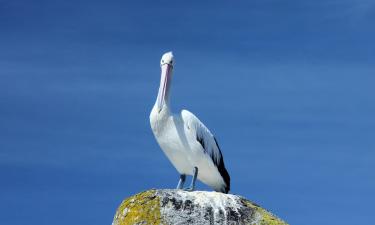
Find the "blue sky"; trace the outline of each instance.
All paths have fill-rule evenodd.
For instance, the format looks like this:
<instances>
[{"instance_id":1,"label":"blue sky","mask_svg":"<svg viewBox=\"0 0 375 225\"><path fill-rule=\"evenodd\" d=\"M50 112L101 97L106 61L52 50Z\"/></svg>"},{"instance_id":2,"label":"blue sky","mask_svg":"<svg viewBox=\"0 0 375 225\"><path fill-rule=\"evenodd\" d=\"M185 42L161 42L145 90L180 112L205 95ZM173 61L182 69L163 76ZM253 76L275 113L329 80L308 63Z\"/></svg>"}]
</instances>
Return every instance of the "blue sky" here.
<instances>
[{"instance_id":1,"label":"blue sky","mask_svg":"<svg viewBox=\"0 0 375 225\"><path fill-rule=\"evenodd\" d=\"M258 203L293 224L368 224L375 219L372 212L375 186L375 112L375 63L375 4L368 0L318 1L274 0L236 1L188 1L0 1L0 223L5 224L73 224L110 224L117 206L123 198L149 188L174 188L178 180L178 174L159 148L150 130L148 116L156 97L160 77L159 59L165 51L174 50L176 62L171 101L175 111L186 108L195 113L218 138L232 179L232 193L244 196ZM200 183L199 189L209 189Z\"/></svg>"}]
</instances>

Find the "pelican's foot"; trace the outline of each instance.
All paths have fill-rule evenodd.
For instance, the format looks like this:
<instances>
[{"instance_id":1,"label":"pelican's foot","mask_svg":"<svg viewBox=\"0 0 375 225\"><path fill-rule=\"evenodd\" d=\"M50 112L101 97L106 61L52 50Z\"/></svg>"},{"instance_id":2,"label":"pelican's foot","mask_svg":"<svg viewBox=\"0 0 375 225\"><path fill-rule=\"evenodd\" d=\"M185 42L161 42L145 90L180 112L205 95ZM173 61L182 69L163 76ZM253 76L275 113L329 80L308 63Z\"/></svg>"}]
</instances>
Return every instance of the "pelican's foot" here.
<instances>
[{"instance_id":1,"label":"pelican's foot","mask_svg":"<svg viewBox=\"0 0 375 225\"><path fill-rule=\"evenodd\" d=\"M188 188L183 189L186 191L194 191L195 189L195 183L197 178L198 172L198 168L196 167L194 167L193 174L193 176L190 187Z\"/></svg>"},{"instance_id":2,"label":"pelican's foot","mask_svg":"<svg viewBox=\"0 0 375 225\"><path fill-rule=\"evenodd\" d=\"M194 188L188 187L190 188L185 188L182 190L190 192L195 191L195 188Z\"/></svg>"},{"instance_id":3,"label":"pelican's foot","mask_svg":"<svg viewBox=\"0 0 375 225\"><path fill-rule=\"evenodd\" d=\"M183 189L184 184L186 179L186 175L185 174L181 174L180 176L180 180L179 181L176 189Z\"/></svg>"}]
</instances>

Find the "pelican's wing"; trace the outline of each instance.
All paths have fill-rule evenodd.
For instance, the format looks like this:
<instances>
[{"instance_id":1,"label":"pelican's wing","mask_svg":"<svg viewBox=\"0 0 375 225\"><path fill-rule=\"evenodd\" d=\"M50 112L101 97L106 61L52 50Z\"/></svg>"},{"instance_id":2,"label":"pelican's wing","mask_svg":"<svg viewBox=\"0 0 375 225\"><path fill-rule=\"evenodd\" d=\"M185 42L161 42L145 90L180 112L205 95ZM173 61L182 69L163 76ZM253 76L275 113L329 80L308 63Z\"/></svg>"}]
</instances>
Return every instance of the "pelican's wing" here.
<instances>
[{"instance_id":1,"label":"pelican's wing","mask_svg":"<svg viewBox=\"0 0 375 225\"><path fill-rule=\"evenodd\" d=\"M196 140L201 144L203 148L205 153L210 156L216 166L217 165L219 164L222 158L222 154L214 136L213 135L203 123L192 113L186 110L182 110L181 115L185 125L187 125L189 129L190 130L195 133L196 137Z\"/></svg>"},{"instance_id":2,"label":"pelican's wing","mask_svg":"<svg viewBox=\"0 0 375 225\"><path fill-rule=\"evenodd\" d=\"M200 143L204 150L205 154L209 155L213 162L216 167L217 167L227 186L226 189L227 193L230 187L230 177L225 167L223 157L219 146L215 137L203 123L192 113L187 110L182 110L181 115L184 122L188 127L188 129L192 130L195 134L197 142Z\"/></svg>"}]
</instances>

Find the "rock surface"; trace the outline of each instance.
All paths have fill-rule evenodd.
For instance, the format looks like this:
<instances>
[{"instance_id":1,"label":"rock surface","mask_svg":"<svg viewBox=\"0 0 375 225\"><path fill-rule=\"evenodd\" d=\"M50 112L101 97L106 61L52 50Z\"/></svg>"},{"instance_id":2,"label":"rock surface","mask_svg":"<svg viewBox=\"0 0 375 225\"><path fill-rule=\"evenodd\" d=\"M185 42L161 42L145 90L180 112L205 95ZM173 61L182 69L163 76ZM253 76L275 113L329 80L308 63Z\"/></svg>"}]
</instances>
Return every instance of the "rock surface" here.
<instances>
[{"instance_id":1,"label":"rock surface","mask_svg":"<svg viewBox=\"0 0 375 225\"><path fill-rule=\"evenodd\" d=\"M190 224L202 224L200 225L223 224L234 225L240 224L263 225L287 225L287 223L278 218L259 206L239 196L214 192L199 191L189 192L181 190L168 189L158 190L153 189L135 195L124 200L116 211L112 225L145 224L163 224L167 225Z\"/></svg>"}]
</instances>

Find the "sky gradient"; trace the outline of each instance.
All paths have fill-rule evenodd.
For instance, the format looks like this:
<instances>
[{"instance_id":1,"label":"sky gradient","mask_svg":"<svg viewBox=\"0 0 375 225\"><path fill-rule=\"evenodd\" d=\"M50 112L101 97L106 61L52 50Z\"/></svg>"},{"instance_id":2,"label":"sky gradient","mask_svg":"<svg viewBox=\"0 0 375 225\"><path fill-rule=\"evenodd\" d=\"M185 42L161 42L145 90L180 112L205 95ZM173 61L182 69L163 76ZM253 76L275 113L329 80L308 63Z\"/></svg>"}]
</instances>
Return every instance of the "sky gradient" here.
<instances>
[{"instance_id":1,"label":"sky gradient","mask_svg":"<svg viewBox=\"0 0 375 225\"><path fill-rule=\"evenodd\" d=\"M231 193L241 195L256 202L292 224L300 225L367 224L375 220L373 210L375 183L375 88L375 2L367 0L335 0L299 1L295 0L213 1L46 1L0 0L0 224L56 224L102 225L111 223L116 208L125 197L152 188L174 188L178 180L178 174L158 146L152 134L149 123L149 113L156 99L160 76L159 59L164 52L173 50L176 60L171 97L172 106L175 112L185 108L196 114L216 136L223 152L227 168L231 176ZM211 190L201 183L199 189Z\"/></svg>"}]
</instances>

